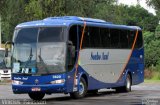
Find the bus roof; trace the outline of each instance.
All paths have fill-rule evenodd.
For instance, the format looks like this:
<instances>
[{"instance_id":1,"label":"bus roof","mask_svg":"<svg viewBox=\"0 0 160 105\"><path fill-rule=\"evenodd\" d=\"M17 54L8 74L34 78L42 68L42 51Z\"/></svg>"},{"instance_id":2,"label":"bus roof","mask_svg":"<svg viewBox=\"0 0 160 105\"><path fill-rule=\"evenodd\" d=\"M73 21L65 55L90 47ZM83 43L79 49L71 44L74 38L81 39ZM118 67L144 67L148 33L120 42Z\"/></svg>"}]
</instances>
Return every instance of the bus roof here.
<instances>
[{"instance_id":1,"label":"bus roof","mask_svg":"<svg viewBox=\"0 0 160 105\"><path fill-rule=\"evenodd\" d=\"M74 16L63 16L61 17L49 17L42 20L33 21L22 23L16 26L16 28L34 27L42 27L57 26L66 26L68 27L74 24L83 24L85 20L86 22L86 24L91 26L106 27L110 28L125 29L135 30L137 29L141 30L141 28L137 26L133 26L121 25L114 24L110 22L106 22L105 20L97 19L90 18L86 18Z\"/></svg>"}]
</instances>

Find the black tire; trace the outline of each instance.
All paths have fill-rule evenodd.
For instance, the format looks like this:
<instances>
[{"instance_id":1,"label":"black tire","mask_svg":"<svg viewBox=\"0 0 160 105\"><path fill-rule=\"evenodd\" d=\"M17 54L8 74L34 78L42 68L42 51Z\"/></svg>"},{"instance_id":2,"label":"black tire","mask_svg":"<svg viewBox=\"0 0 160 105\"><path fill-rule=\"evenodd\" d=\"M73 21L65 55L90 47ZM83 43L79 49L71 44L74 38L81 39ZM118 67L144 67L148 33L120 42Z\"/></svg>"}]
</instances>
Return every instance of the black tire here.
<instances>
[{"instance_id":1,"label":"black tire","mask_svg":"<svg viewBox=\"0 0 160 105\"><path fill-rule=\"evenodd\" d=\"M125 82L125 86L121 87L117 87L116 90L116 92L130 92L131 90L131 78L129 74L128 74L126 79Z\"/></svg>"},{"instance_id":2,"label":"black tire","mask_svg":"<svg viewBox=\"0 0 160 105\"><path fill-rule=\"evenodd\" d=\"M90 90L86 93L93 94L98 94L98 89L94 90Z\"/></svg>"},{"instance_id":3,"label":"black tire","mask_svg":"<svg viewBox=\"0 0 160 105\"><path fill-rule=\"evenodd\" d=\"M76 92L70 93L70 96L75 99L77 99L85 97L85 96L87 93L87 86L86 82L84 78L81 78L80 80L80 84L82 87L82 91L80 88L78 92Z\"/></svg>"},{"instance_id":4,"label":"black tire","mask_svg":"<svg viewBox=\"0 0 160 105\"><path fill-rule=\"evenodd\" d=\"M42 100L45 95L45 93L28 93L29 97L33 100Z\"/></svg>"}]
</instances>

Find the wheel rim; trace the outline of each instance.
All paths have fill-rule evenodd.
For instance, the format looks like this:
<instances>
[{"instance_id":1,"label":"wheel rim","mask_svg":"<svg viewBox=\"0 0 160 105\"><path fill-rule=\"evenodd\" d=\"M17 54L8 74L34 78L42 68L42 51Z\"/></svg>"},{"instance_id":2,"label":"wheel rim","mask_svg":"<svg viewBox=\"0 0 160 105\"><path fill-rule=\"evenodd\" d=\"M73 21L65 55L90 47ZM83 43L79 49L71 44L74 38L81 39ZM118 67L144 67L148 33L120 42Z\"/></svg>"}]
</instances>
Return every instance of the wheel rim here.
<instances>
[{"instance_id":1,"label":"wheel rim","mask_svg":"<svg viewBox=\"0 0 160 105\"><path fill-rule=\"evenodd\" d=\"M127 84L126 85L127 89L130 89L131 83L129 78L127 78Z\"/></svg>"},{"instance_id":2,"label":"wheel rim","mask_svg":"<svg viewBox=\"0 0 160 105\"><path fill-rule=\"evenodd\" d=\"M84 85L81 81L80 84L79 89L79 93L81 96L84 92Z\"/></svg>"}]
</instances>

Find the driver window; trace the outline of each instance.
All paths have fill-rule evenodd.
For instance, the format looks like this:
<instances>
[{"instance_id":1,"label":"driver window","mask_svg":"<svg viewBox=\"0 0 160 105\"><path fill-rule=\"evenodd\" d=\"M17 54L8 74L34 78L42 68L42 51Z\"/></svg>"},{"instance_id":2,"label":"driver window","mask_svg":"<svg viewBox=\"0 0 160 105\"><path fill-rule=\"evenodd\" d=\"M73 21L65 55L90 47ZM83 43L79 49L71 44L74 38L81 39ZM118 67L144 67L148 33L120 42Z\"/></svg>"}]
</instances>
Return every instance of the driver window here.
<instances>
[{"instance_id":1,"label":"driver window","mask_svg":"<svg viewBox=\"0 0 160 105\"><path fill-rule=\"evenodd\" d=\"M68 69L69 71L73 69L76 62L76 58L78 53L77 48L77 42L78 44L77 39L77 25L75 25L71 27L69 33L68 47L67 50L68 50L67 55L67 63Z\"/></svg>"}]
</instances>

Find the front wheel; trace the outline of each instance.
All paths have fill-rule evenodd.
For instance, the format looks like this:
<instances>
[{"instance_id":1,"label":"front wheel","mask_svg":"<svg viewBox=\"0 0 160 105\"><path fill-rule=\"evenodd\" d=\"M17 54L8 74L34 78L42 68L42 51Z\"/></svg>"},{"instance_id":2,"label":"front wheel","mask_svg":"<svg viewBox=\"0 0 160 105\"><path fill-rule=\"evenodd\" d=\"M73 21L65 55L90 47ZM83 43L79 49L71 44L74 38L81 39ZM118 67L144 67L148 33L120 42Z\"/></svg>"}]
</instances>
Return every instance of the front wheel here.
<instances>
[{"instance_id":1,"label":"front wheel","mask_svg":"<svg viewBox=\"0 0 160 105\"><path fill-rule=\"evenodd\" d=\"M34 100L42 100L45 95L45 93L28 93L29 97Z\"/></svg>"},{"instance_id":2,"label":"front wheel","mask_svg":"<svg viewBox=\"0 0 160 105\"><path fill-rule=\"evenodd\" d=\"M79 87L79 91L77 92L70 93L70 96L75 99L82 98L87 94L87 86L86 82L84 78L81 78L80 81Z\"/></svg>"}]
</instances>

